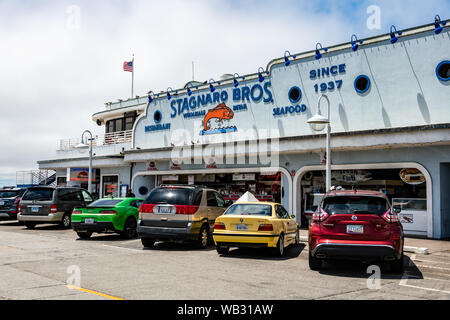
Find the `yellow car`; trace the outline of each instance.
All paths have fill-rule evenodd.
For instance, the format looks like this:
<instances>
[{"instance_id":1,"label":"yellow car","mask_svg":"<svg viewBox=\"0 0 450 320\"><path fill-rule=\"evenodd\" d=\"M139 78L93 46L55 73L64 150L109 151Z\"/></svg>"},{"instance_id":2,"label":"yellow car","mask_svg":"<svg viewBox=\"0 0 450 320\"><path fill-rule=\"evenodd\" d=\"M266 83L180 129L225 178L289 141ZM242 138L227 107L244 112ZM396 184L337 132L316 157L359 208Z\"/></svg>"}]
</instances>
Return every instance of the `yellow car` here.
<instances>
[{"instance_id":1,"label":"yellow car","mask_svg":"<svg viewBox=\"0 0 450 320\"><path fill-rule=\"evenodd\" d=\"M263 247L274 248L274 251L277 256L283 256L285 247L291 244L299 244L299 227L296 221L289 214L283 206L277 203L265 202L240 202L232 205L220 216L215 221L213 237L218 254L224 254L228 253L230 247Z\"/></svg>"}]
</instances>

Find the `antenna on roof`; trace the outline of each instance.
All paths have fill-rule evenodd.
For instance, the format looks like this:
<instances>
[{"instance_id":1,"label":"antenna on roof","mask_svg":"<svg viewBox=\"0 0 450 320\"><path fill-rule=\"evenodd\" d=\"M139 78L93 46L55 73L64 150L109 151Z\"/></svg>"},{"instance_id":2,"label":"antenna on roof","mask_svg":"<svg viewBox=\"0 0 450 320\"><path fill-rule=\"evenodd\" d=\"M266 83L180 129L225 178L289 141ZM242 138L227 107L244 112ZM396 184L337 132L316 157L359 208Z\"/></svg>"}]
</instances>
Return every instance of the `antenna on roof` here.
<instances>
[{"instance_id":1,"label":"antenna on roof","mask_svg":"<svg viewBox=\"0 0 450 320\"><path fill-rule=\"evenodd\" d=\"M194 81L194 61L192 61L192 81Z\"/></svg>"}]
</instances>

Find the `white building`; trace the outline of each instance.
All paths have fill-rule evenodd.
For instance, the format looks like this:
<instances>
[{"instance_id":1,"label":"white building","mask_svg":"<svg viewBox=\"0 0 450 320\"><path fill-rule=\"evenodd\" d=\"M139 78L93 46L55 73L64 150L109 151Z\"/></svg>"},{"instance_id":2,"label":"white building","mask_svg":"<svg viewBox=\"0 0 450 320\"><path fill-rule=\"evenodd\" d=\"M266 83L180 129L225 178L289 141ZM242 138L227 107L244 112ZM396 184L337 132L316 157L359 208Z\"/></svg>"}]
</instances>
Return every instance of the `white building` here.
<instances>
[{"instance_id":1,"label":"white building","mask_svg":"<svg viewBox=\"0 0 450 320\"><path fill-rule=\"evenodd\" d=\"M434 24L403 30L401 37L395 32L355 42L336 45L325 51L318 46L319 56L316 50L274 59L260 72L235 78L231 75L216 83L189 83L183 88L158 94L106 104L106 109L93 115L92 119L105 128L105 136L95 137L93 166L96 170L94 186L100 195L117 194L131 185L135 195L145 197L154 186L161 183L191 183L206 184L219 190L226 198L235 199L248 189L262 199L276 199L299 218L314 206L314 201L324 190L324 163L325 135L312 130L306 120L317 112L317 100L322 93L330 99L330 108L333 184L349 188L384 190L395 205L402 206L402 217L407 233L436 238L450 237L450 32L447 24L440 33L436 33ZM74 149L79 139L61 141L55 155L38 162L39 168L56 170L58 183L87 185L88 156ZM321 112L327 116L327 105L322 103ZM179 155L181 163L172 160Z\"/></svg>"}]
</instances>

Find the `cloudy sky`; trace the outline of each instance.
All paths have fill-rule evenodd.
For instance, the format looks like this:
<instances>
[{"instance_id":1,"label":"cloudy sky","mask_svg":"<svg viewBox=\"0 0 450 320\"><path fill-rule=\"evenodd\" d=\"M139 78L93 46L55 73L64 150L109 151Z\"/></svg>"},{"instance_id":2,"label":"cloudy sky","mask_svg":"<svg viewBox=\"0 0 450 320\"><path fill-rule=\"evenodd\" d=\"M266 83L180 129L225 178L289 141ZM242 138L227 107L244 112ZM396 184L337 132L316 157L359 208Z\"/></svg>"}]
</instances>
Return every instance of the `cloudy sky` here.
<instances>
[{"instance_id":1,"label":"cloudy sky","mask_svg":"<svg viewBox=\"0 0 450 320\"><path fill-rule=\"evenodd\" d=\"M195 80L217 79L224 73L254 74L260 66L265 67L271 59L282 56L285 50L296 53L314 49L316 42L329 46L349 41L352 33L356 33L359 39L388 32L391 23L402 29L433 22L434 15L439 13L444 20L450 17L450 1L434 0L391 1L261 0L183 0L160 1L146 0L98 0L94 1L0 0L0 36L2 40L0 58L3 63L0 73L0 151L0 185L15 184L16 171L37 169L36 160L52 159L59 139L79 137L85 128L101 134L104 129L92 122L91 115L104 109L104 102L130 97L131 74L122 70L123 61L128 60L135 54L135 94L143 95L150 90L157 92L171 87L176 90L191 79L191 61L195 62ZM379 29L367 26L367 20L373 21L373 4L380 9Z\"/></svg>"}]
</instances>

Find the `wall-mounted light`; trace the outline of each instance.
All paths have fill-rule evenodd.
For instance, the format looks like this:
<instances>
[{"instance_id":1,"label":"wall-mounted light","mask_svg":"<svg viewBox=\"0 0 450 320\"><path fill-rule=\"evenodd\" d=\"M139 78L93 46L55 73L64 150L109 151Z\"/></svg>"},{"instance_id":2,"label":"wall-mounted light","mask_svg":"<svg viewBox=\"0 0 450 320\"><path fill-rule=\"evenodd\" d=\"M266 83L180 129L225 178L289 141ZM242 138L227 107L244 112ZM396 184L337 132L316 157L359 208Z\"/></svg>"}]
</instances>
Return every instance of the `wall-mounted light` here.
<instances>
[{"instance_id":1,"label":"wall-mounted light","mask_svg":"<svg viewBox=\"0 0 450 320\"><path fill-rule=\"evenodd\" d=\"M236 87L240 84L239 83L237 79L238 77L239 79L239 76L243 81L245 78L245 76L240 77L240 76L239 75L238 73L234 73L233 77L235 78L233 79L234 85L233 83L234 87ZM237 74L237 78L236 76Z\"/></svg>"},{"instance_id":2,"label":"wall-mounted light","mask_svg":"<svg viewBox=\"0 0 450 320\"><path fill-rule=\"evenodd\" d=\"M148 101L149 105L153 100L154 98L154 94L153 91L149 91L148 94ZM153 94L153 98L152 96Z\"/></svg>"},{"instance_id":3,"label":"wall-mounted light","mask_svg":"<svg viewBox=\"0 0 450 320\"><path fill-rule=\"evenodd\" d=\"M215 86L214 88L213 84L215 81L215 80L211 78L209 81L210 87L210 91L213 92L215 91ZM220 82L218 82L216 83L220 85Z\"/></svg>"},{"instance_id":4,"label":"wall-mounted light","mask_svg":"<svg viewBox=\"0 0 450 320\"><path fill-rule=\"evenodd\" d=\"M167 98L169 101L172 97L169 91L169 90L172 91L174 90L170 87L168 87L166 92L167 94Z\"/></svg>"},{"instance_id":5,"label":"wall-mounted light","mask_svg":"<svg viewBox=\"0 0 450 320\"><path fill-rule=\"evenodd\" d=\"M437 15L435 17L435 34L439 34L443 29L443 27L446 25L446 21L441 21L440 17L441 16Z\"/></svg>"},{"instance_id":6,"label":"wall-mounted light","mask_svg":"<svg viewBox=\"0 0 450 320\"><path fill-rule=\"evenodd\" d=\"M356 35L354 33L351 37L351 41L352 49L353 51L357 51L359 46L359 44L363 44L363 40L358 40Z\"/></svg>"},{"instance_id":7,"label":"wall-mounted light","mask_svg":"<svg viewBox=\"0 0 450 320\"><path fill-rule=\"evenodd\" d=\"M192 94L192 92L188 86L187 91L188 96L191 96Z\"/></svg>"},{"instance_id":8,"label":"wall-mounted light","mask_svg":"<svg viewBox=\"0 0 450 320\"><path fill-rule=\"evenodd\" d=\"M289 59L291 56L294 60L296 57L296 55L291 55L289 51L287 49L284 53L285 66L289 66L291 62ZM288 53L288 55L285 54Z\"/></svg>"},{"instance_id":9,"label":"wall-mounted light","mask_svg":"<svg viewBox=\"0 0 450 320\"><path fill-rule=\"evenodd\" d=\"M315 55L315 59L317 60L321 58L322 56L321 52L319 51L321 50L319 49L323 49L325 53L326 52L328 51L328 48L323 48L321 44L322 43L317 43L316 46ZM319 47L320 45L320 48Z\"/></svg>"},{"instance_id":10,"label":"wall-mounted light","mask_svg":"<svg viewBox=\"0 0 450 320\"><path fill-rule=\"evenodd\" d=\"M263 82L265 79L263 75L265 72L268 76L269 74L269 72L264 70L262 67L259 67L258 70L258 76L259 82Z\"/></svg>"},{"instance_id":11,"label":"wall-mounted light","mask_svg":"<svg viewBox=\"0 0 450 320\"><path fill-rule=\"evenodd\" d=\"M399 38L397 37L402 35L402 33L401 31L397 31L396 27L393 25L391 25L390 32L390 39L391 37L390 41L392 44L396 43L398 39ZM397 32L397 35L394 33Z\"/></svg>"}]
</instances>

